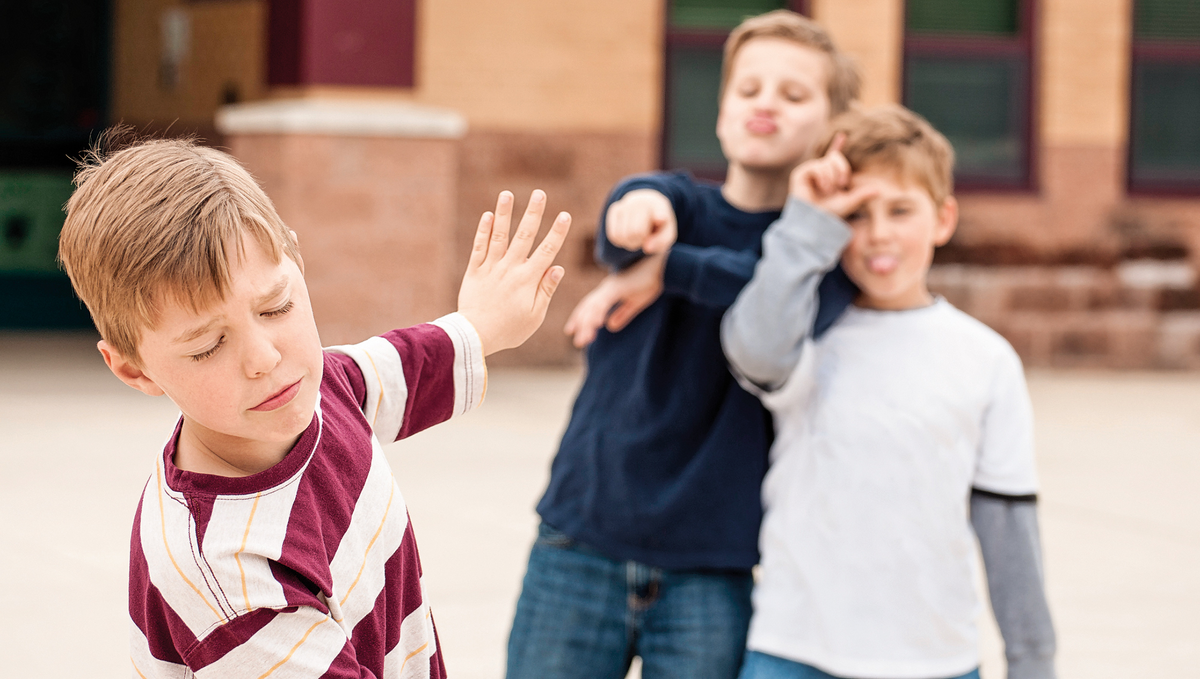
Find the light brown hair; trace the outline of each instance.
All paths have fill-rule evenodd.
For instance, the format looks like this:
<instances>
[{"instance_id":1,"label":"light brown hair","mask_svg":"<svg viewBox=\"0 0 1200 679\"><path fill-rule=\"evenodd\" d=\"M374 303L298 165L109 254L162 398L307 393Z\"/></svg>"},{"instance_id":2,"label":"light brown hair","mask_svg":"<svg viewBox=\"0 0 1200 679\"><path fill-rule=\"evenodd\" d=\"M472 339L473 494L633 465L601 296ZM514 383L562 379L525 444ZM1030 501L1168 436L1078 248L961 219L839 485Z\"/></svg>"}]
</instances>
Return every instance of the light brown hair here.
<instances>
[{"instance_id":1,"label":"light brown hair","mask_svg":"<svg viewBox=\"0 0 1200 679\"><path fill-rule=\"evenodd\" d=\"M746 19L731 32L725 43L720 88L722 96L731 73L734 59L739 51L748 41L759 38L777 38L791 41L826 54L829 65L827 76L827 92L831 108L831 116L846 112L858 98L861 86L861 78L858 68L852 59L838 50L828 33L817 23L792 11L779 9Z\"/></svg>"},{"instance_id":2,"label":"light brown hair","mask_svg":"<svg viewBox=\"0 0 1200 679\"><path fill-rule=\"evenodd\" d=\"M299 263L297 243L258 184L242 166L229 155L185 139L147 141L104 156L96 150L85 159L74 180L77 187L66 205L67 215L59 240L59 259L81 300L85 303L102 337L118 352L137 365L141 329L154 327L164 304L182 304L197 312L224 297L230 287L230 251L241 257L243 234L253 237L278 263L282 253Z\"/></svg>"},{"instance_id":3,"label":"light brown hair","mask_svg":"<svg viewBox=\"0 0 1200 679\"><path fill-rule=\"evenodd\" d=\"M835 118L817 152L818 156L824 155L837 134L844 134L846 138L841 151L850 164L852 172L860 172L866 169L894 172L898 179L916 184L928 192L936 205L941 206L953 192L954 151L948 140L922 117L911 110L898 105L884 105L867 109L855 109Z\"/></svg>"}]
</instances>

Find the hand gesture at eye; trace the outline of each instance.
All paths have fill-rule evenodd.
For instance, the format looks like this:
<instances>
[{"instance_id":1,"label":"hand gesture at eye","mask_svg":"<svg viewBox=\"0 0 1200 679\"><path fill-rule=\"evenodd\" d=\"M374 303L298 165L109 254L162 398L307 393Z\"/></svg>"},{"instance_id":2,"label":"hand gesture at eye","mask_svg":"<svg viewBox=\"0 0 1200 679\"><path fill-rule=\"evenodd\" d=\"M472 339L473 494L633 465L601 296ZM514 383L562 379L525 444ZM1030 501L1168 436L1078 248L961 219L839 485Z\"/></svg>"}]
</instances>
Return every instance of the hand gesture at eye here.
<instances>
[{"instance_id":1,"label":"hand gesture at eye","mask_svg":"<svg viewBox=\"0 0 1200 679\"><path fill-rule=\"evenodd\" d=\"M789 192L791 196L812 204L844 219L852 214L877 194L876 189L854 188L851 181L852 171L850 164L841 151L845 143L845 135L840 133L834 139L825 155L803 163L793 170L789 182Z\"/></svg>"}]
</instances>

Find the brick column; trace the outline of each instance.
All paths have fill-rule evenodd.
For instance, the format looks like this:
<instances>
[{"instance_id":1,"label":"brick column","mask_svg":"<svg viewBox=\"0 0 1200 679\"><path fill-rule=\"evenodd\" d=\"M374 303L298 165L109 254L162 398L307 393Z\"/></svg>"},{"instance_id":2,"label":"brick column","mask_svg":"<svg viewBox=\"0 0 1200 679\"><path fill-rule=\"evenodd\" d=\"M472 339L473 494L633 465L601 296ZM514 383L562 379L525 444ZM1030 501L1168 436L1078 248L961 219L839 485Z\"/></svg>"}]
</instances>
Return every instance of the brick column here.
<instances>
[{"instance_id":1,"label":"brick column","mask_svg":"<svg viewBox=\"0 0 1200 679\"><path fill-rule=\"evenodd\" d=\"M854 3L841 0L812 0L813 17L831 33L839 48L855 58L862 69L863 79L862 102L869 106L887 103L897 103L901 100L900 83L903 54L904 0L860 0Z\"/></svg>"},{"instance_id":2,"label":"brick column","mask_svg":"<svg viewBox=\"0 0 1200 679\"><path fill-rule=\"evenodd\" d=\"M392 328L432 319L455 309L458 283L466 261L459 261L455 224L458 193L458 152L467 124L456 112L401 103L302 99L225 106L217 115L217 124L231 150L259 180L285 222L297 232L316 318L324 344L351 343Z\"/></svg>"}]
</instances>

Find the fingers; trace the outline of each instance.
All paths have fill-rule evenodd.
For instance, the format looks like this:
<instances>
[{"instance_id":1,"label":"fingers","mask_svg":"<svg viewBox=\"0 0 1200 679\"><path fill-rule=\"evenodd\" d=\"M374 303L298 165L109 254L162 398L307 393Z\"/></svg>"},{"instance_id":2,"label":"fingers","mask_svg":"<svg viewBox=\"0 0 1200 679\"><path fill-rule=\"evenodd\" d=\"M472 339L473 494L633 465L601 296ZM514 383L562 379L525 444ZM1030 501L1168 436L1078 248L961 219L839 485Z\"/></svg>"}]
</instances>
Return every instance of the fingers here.
<instances>
[{"instance_id":1,"label":"fingers","mask_svg":"<svg viewBox=\"0 0 1200 679\"><path fill-rule=\"evenodd\" d=\"M605 221L604 225L605 233L611 243L620 247L626 247L626 238L628 215L625 205L620 199L610 205L605 216Z\"/></svg>"},{"instance_id":2,"label":"fingers","mask_svg":"<svg viewBox=\"0 0 1200 679\"><path fill-rule=\"evenodd\" d=\"M566 212L561 212L552 224L551 228L529 260L537 267L549 267L564 243L571 224L571 216Z\"/></svg>"},{"instance_id":3,"label":"fingers","mask_svg":"<svg viewBox=\"0 0 1200 679\"><path fill-rule=\"evenodd\" d=\"M469 261L469 267L473 267L477 268L482 265L488 254L494 216L492 212L485 212L481 217L472 245L472 249Z\"/></svg>"},{"instance_id":4,"label":"fingers","mask_svg":"<svg viewBox=\"0 0 1200 679\"><path fill-rule=\"evenodd\" d=\"M664 253L674 245L676 238L676 228L673 222L668 225L661 227L647 237L642 246L643 252L648 255L655 255Z\"/></svg>"},{"instance_id":5,"label":"fingers","mask_svg":"<svg viewBox=\"0 0 1200 679\"><path fill-rule=\"evenodd\" d=\"M506 255L510 260L522 261L528 257L540 226L542 217L546 206L546 194L539 189L535 189L532 193L525 212L508 247Z\"/></svg>"},{"instance_id":6,"label":"fingers","mask_svg":"<svg viewBox=\"0 0 1200 679\"><path fill-rule=\"evenodd\" d=\"M597 288L583 298L571 313L564 329L565 334L572 336L572 340L575 347L582 348L593 342L599 329L603 327L606 318L614 303L605 281L601 283Z\"/></svg>"},{"instance_id":7,"label":"fingers","mask_svg":"<svg viewBox=\"0 0 1200 679\"><path fill-rule=\"evenodd\" d=\"M624 328L656 299L657 295L638 294L625 298L609 315L604 327L611 332L618 332Z\"/></svg>"},{"instance_id":8,"label":"fingers","mask_svg":"<svg viewBox=\"0 0 1200 679\"><path fill-rule=\"evenodd\" d=\"M831 153L840 153L844 147L847 137L844 132L837 132L832 140L826 153L827 156Z\"/></svg>"},{"instance_id":9,"label":"fingers","mask_svg":"<svg viewBox=\"0 0 1200 679\"><path fill-rule=\"evenodd\" d=\"M565 269L560 266L552 266L544 273L539 283L534 301L533 310L540 324L545 315L549 304L565 273Z\"/></svg>"},{"instance_id":10,"label":"fingers","mask_svg":"<svg viewBox=\"0 0 1200 679\"><path fill-rule=\"evenodd\" d=\"M664 200L651 207L650 217L652 228L641 245L643 252L649 255L661 254L673 245L677 237L677 226L673 210L669 202Z\"/></svg>"},{"instance_id":11,"label":"fingers","mask_svg":"<svg viewBox=\"0 0 1200 679\"><path fill-rule=\"evenodd\" d=\"M485 261L491 263L498 261L506 253L508 246L508 237L514 201L513 194L508 191L502 191L499 195L492 226L490 239Z\"/></svg>"},{"instance_id":12,"label":"fingers","mask_svg":"<svg viewBox=\"0 0 1200 679\"><path fill-rule=\"evenodd\" d=\"M855 212L872 199L878 195L878 187L864 187L860 186L831 197L828 201L826 209L843 218L847 217Z\"/></svg>"}]
</instances>

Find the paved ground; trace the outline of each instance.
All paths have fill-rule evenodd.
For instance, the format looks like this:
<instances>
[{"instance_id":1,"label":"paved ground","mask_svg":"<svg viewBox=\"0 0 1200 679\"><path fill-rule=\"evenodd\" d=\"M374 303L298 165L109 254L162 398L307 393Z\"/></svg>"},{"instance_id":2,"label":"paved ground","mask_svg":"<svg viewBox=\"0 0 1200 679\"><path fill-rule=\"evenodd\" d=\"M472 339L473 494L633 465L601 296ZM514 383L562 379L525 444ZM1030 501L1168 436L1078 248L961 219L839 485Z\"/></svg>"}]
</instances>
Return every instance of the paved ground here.
<instances>
[{"instance_id":1,"label":"paved ground","mask_svg":"<svg viewBox=\"0 0 1200 679\"><path fill-rule=\"evenodd\" d=\"M1047 578L1060 638L1060 678L1077 679L1200 677L1200 430L1200 374L1036 373L1029 377L1037 413ZM52 678L82 676L104 679L129 676L126 647L125 576L130 519L154 454L173 424L175 410L167 400L148 398L123 386L108 374L87 337L0 334L0 576L10 613L0 618L0 676ZM575 371L496 371L485 407L461 420L389 448L416 527L448 667L460 679L490 679L502 676L505 637L536 520L532 508L544 485L551 456L579 377ZM1003 677L998 641L990 630L984 639L985 679Z\"/></svg>"}]
</instances>

